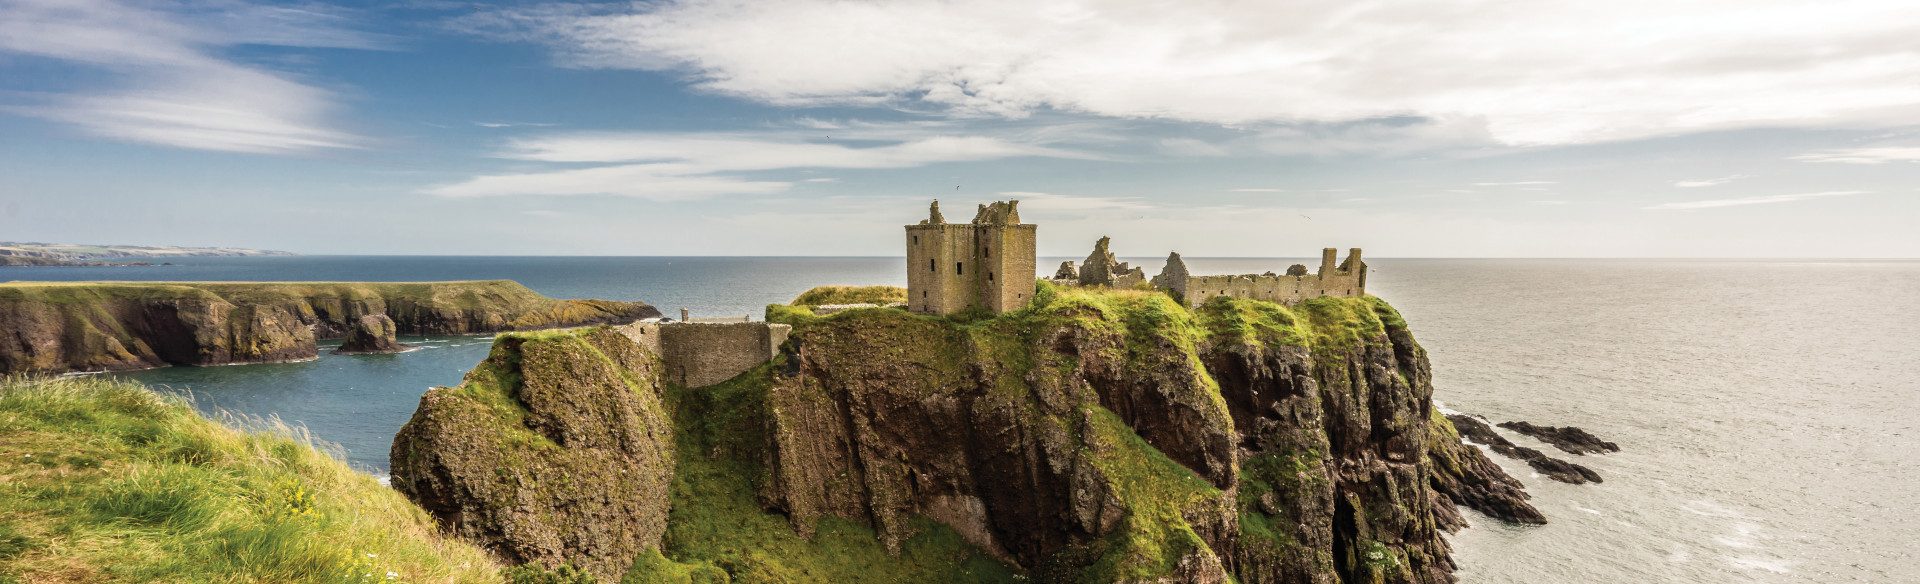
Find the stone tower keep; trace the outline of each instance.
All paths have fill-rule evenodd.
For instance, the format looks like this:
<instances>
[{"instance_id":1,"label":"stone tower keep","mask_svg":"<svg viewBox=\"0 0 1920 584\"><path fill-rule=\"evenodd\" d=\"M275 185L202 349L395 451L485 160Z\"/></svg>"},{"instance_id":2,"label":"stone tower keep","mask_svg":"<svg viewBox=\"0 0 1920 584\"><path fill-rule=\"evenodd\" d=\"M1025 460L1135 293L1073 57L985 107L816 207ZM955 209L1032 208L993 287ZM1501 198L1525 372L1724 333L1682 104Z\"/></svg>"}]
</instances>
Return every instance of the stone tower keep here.
<instances>
[{"instance_id":1,"label":"stone tower keep","mask_svg":"<svg viewBox=\"0 0 1920 584\"><path fill-rule=\"evenodd\" d=\"M909 311L922 314L947 315L974 307L982 307L996 314L1025 307L1031 300L1036 286L1036 225L1020 223L1016 201L998 202L981 206L970 224L950 224L945 221L936 202L931 206L929 218L916 225L906 225Z\"/></svg>"}]
</instances>

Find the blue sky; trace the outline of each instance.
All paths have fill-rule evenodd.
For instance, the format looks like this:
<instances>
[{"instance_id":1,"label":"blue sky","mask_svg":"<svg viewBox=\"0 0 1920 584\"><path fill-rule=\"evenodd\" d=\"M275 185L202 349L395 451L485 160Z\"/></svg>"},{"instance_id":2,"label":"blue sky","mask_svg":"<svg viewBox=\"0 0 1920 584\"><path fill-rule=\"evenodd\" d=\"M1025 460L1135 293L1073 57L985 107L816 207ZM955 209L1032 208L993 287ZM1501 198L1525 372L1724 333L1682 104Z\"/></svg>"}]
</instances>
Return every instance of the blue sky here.
<instances>
[{"instance_id":1,"label":"blue sky","mask_svg":"<svg viewBox=\"0 0 1920 584\"><path fill-rule=\"evenodd\" d=\"M1104 234L1122 256L1308 256L1321 247L1365 247L1373 257L1920 257L1920 34L1920 5L1908 2L1436 2L954 2L294 3L0 0L0 240L258 247L309 253L679 255L896 255L902 224L917 221L935 197L952 211L995 199L1021 199L1023 219L1041 225L1041 254L1079 256Z\"/></svg>"}]
</instances>

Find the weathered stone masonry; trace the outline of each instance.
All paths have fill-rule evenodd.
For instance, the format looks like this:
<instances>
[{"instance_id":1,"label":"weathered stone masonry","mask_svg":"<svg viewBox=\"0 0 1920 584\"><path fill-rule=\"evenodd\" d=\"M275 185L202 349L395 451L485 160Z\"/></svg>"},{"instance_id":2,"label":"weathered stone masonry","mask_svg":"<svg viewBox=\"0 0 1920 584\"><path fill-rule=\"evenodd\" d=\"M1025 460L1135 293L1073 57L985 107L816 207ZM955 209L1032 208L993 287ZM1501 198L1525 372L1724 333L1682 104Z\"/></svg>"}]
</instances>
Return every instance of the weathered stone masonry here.
<instances>
[{"instance_id":1,"label":"weathered stone masonry","mask_svg":"<svg viewBox=\"0 0 1920 584\"><path fill-rule=\"evenodd\" d=\"M1305 275L1303 270L1289 270L1289 273L1302 272L1298 275L1261 274L1197 276L1189 275L1184 262L1177 253L1170 254L1162 275L1153 279L1155 287L1173 290L1190 306L1199 306L1211 298L1221 296L1268 300L1285 304L1291 304L1317 297L1359 297L1365 295L1366 273L1365 263L1361 261L1362 249L1352 247L1346 261L1336 265L1337 249L1327 247L1323 252L1322 266L1315 275Z\"/></svg>"},{"instance_id":2,"label":"weathered stone masonry","mask_svg":"<svg viewBox=\"0 0 1920 584\"><path fill-rule=\"evenodd\" d=\"M653 354L661 357L663 364L662 379L684 387L702 387L726 381L754 367L770 361L778 352L791 330L789 325L760 322L720 323L681 323L638 323L618 327L622 333Z\"/></svg>"},{"instance_id":3,"label":"weathered stone masonry","mask_svg":"<svg viewBox=\"0 0 1920 584\"><path fill-rule=\"evenodd\" d=\"M1036 280L1036 225L1020 224L1016 201L980 205L975 218L968 224L946 224L936 201L931 206L929 218L916 225L906 225L908 268L908 309L915 313L945 315L980 306L996 314L1023 307L1031 300Z\"/></svg>"}]
</instances>

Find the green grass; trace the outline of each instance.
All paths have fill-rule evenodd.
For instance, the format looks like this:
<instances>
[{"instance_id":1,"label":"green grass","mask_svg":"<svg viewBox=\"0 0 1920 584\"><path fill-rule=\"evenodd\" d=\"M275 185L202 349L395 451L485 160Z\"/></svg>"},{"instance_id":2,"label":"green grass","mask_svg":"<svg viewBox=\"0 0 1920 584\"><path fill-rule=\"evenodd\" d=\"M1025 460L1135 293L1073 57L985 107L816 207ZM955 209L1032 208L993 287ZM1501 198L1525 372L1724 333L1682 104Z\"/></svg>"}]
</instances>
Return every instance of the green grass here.
<instances>
[{"instance_id":1,"label":"green grass","mask_svg":"<svg viewBox=\"0 0 1920 584\"><path fill-rule=\"evenodd\" d=\"M861 304L866 303L883 305L907 303L907 291L903 288L892 286L834 286L815 287L801 294L789 304L793 306L812 306L838 304Z\"/></svg>"},{"instance_id":2,"label":"green grass","mask_svg":"<svg viewBox=\"0 0 1920 584\"><path fill-rule=\"evenodd\" d=\"M483 550L440 536L429 517L397 493L321 451L301 430L254 419L248 432L203 419L181 400L129 382L89 377L61 379L8 378L0 382L0 580L83 582L130 581L209 582L498 582L498 567Z\"/></svg>"},{"instance_id":3,"label":"green grass","mask_svg":"<svg viewBox=\"0 0 1920 584\"><path fill-rule=\"evenodd\" d=\"M754 495L756 485L763 480L767 397L773 365L763 366L719 385L696 389L669 387L667 396L676 417L677 468L672 493L673 507L660 553L642 554L623 581L628 584L725 582L746 583L946 582L957 583L1016 582L1013 572L968 543L947 526L917 516L910 521L917 535L903 542L898 558L890 556L873 529L835 516L818 519L812 540L798 536L787 516L763 511Z\"/></svg>"}]
</instances>

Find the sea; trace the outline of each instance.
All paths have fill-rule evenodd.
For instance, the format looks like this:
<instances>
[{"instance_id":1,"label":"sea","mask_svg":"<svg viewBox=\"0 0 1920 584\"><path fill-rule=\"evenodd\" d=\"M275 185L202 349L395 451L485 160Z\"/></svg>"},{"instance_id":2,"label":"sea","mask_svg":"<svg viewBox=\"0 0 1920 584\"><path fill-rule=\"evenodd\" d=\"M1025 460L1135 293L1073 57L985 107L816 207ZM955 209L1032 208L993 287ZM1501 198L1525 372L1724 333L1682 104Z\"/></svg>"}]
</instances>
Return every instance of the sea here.
<instances>
[{"instance_id":1,"label":"sea","mask_svg":"<svg viewBox=\"0 0 1920 584\"><path fill-rule=\"evenodd\" d=\"M1920 583L1915 547L1920 544L1920 260L1514 260L1370 258L1369 290L1400 309L1433 362L1436 402L1448 411L1544 425L1576 425L1621 446L1617 454L1576 456L1508 431L1510 440L1595 469L1606 481L1578 486L1548 481L1520 462L1489 454L1527 487L1549 525L1513 526L1468 511L1471 527L1451 537L1462 583ZM684 307L695 317L762 316L765 304L786 302L816 284L905 285L903 258L298 256L246 258L182 258L174 266L4 268L0 278L22 280L406 281L512 279L551 297L646 301L674 317ZM311 362L197 368L179 367L115 374L188 394L200 408L282 419L340 447L351 465L384 475L391 439L429 387L456 384L488 351L490 336L403 337L424 349L396 355L329 356ZM1186 258L1194 273L1279 273L1310 258ZM1122 258L1156 272L1159 258Z\"/></svg>"}]
</instances>

